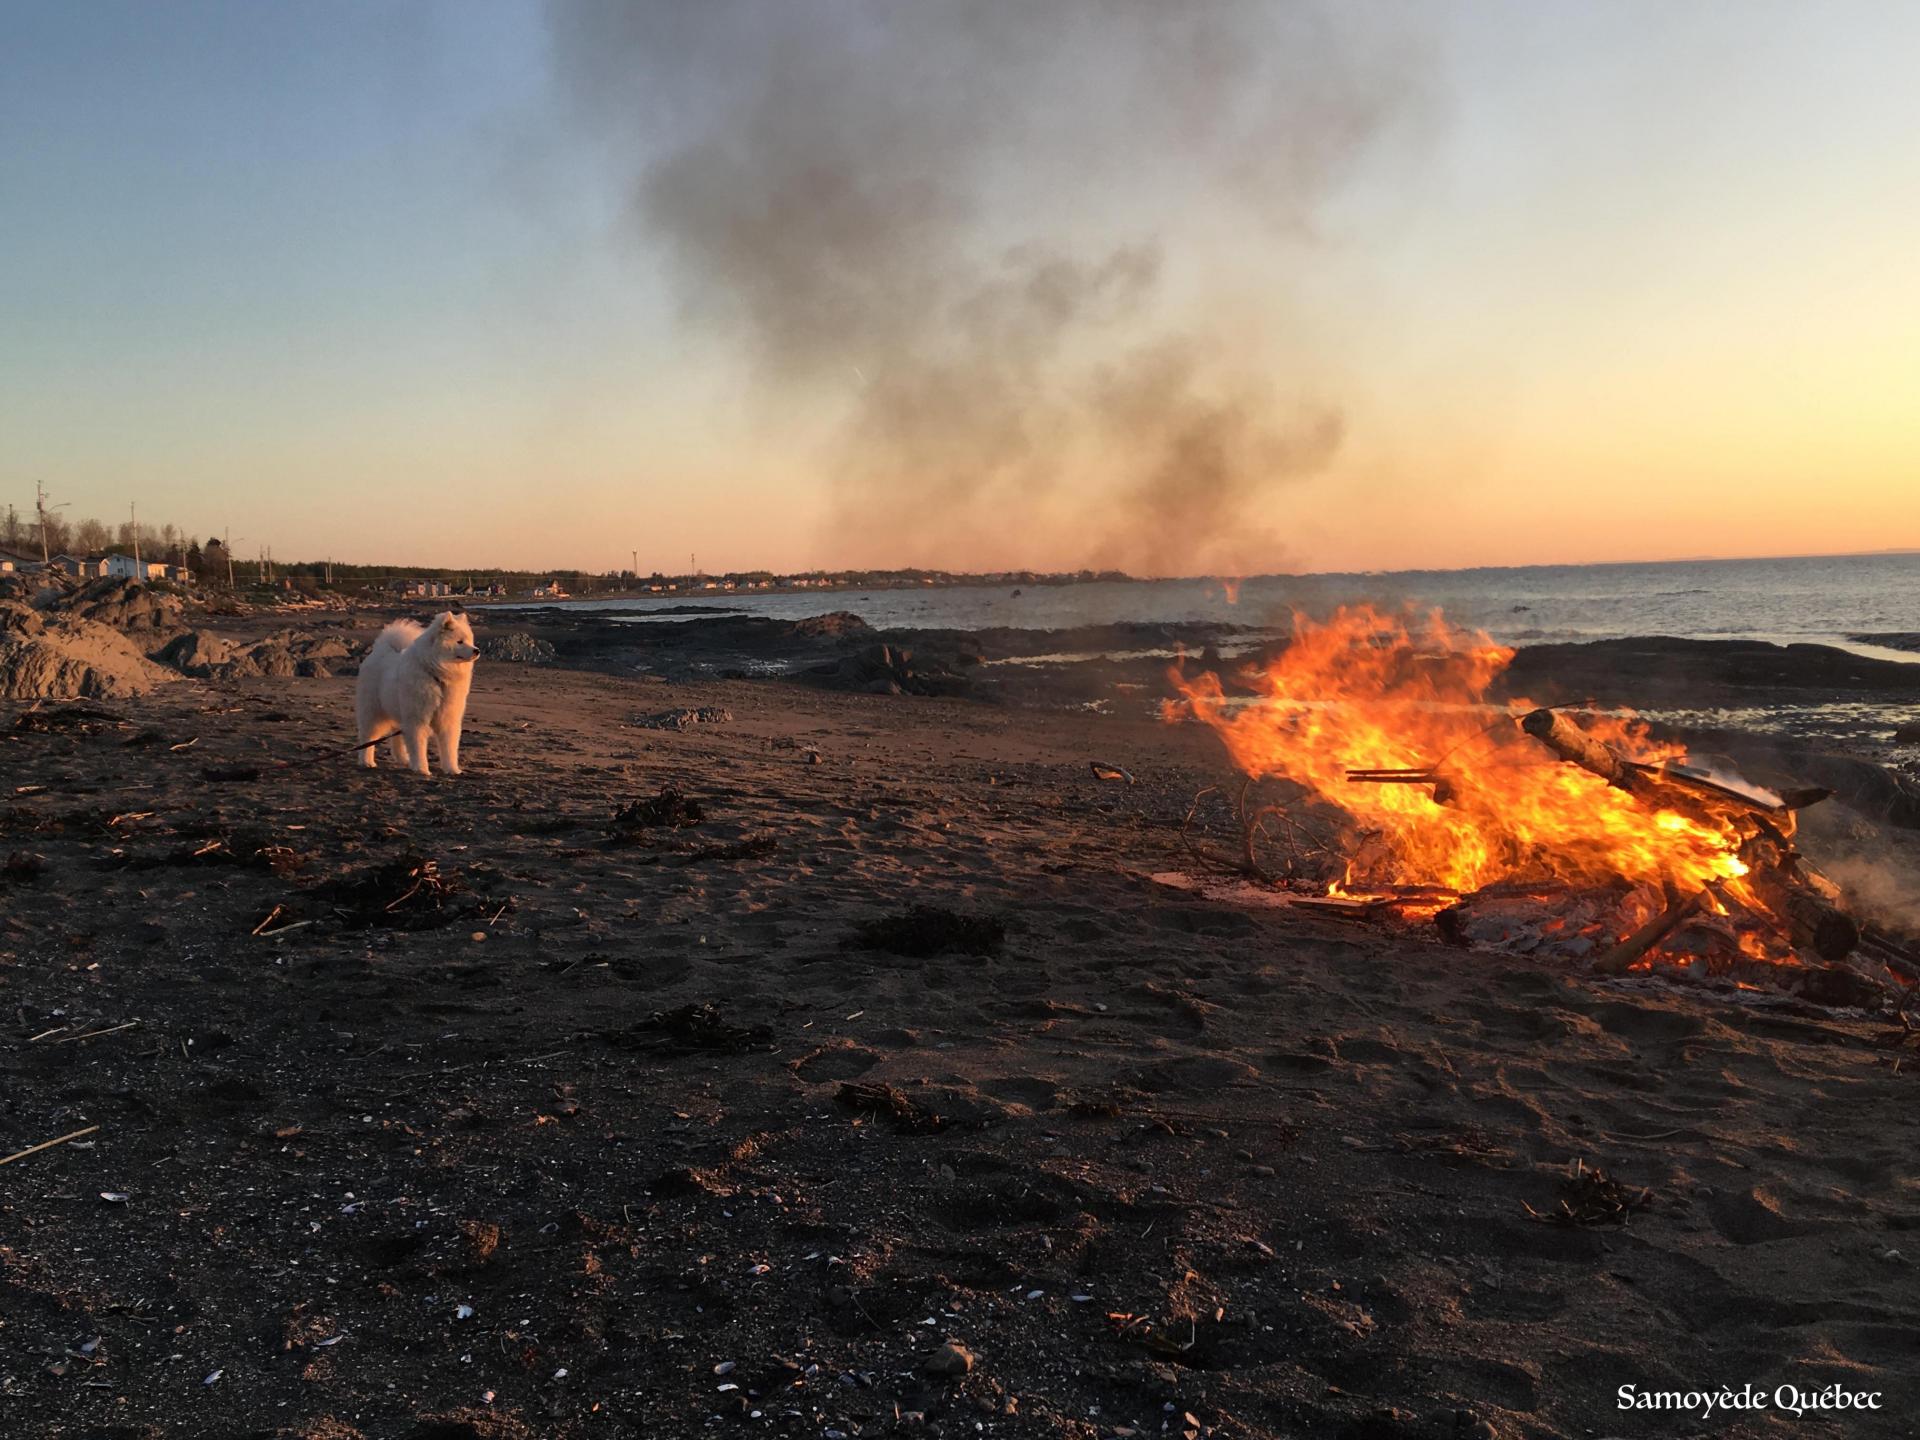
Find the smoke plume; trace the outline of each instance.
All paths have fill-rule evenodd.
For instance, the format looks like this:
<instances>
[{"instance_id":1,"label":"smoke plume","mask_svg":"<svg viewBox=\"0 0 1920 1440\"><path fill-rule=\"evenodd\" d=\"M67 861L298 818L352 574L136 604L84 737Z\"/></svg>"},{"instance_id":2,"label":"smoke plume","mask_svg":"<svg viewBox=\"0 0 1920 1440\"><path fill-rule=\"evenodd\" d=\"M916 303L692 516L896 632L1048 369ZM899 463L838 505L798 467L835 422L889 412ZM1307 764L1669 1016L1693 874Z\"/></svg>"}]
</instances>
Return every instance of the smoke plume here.
<instances>
[{"instance_id":1,"label":"smoke plume","mask_svg":"<svg viewBox=\"0 0 1920 1440\"><path fill-rule=\"evenodd\" d=\"M1032 535L1069 533L1084 563L1154 573L1278 568L1275 490L1328 464L1346 424L1303 347L1262 327L1285 301L1286 275L1312 259L1316 217L1396 120L1414 89L1411 45L1366 7L1274 0L559 0L551 12L555 74L594 148L608 158L636 235L664 264L688 322L727 338L770 403L841 417L828 451L834 551L875 563L1020 563Z\"/></svg>"}]
</instances>

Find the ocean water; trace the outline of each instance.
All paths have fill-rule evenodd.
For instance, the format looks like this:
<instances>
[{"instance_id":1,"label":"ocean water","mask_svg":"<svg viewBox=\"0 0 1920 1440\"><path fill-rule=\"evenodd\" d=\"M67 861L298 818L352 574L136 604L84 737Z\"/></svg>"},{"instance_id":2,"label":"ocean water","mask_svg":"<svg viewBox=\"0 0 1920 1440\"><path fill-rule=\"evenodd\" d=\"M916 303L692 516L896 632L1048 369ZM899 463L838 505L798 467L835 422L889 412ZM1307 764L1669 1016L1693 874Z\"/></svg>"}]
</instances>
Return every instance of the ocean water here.
<instances>
[{"instance_id":1,"label":"ocean water","mask_svg":"<svg viewBox=\"0 0 1920 1440\"><path fill-rule=\"evenodd\" d=\"M1168 580L1057 586L962 586L864 590L855 588L759 595L700 592L675 599L583 602L575 606L642 622L694 618L690 604L791 619L838 610L855 612L876 628L979 630L989 628L1049 630L1117 622L1224 622L1263 629L1285 627L1294 608L1322 613L1341 603L1438 606L1456 623L1485 630L1504 643L1517 645L1651 635L1839 644L1896 659L1916 659L1912 654L1867 647L1849 637L1874 633L1920 633L1920 552L1878 555L1260 577L1231 588L1217 580Z\"/></svg>"}]
</instances>

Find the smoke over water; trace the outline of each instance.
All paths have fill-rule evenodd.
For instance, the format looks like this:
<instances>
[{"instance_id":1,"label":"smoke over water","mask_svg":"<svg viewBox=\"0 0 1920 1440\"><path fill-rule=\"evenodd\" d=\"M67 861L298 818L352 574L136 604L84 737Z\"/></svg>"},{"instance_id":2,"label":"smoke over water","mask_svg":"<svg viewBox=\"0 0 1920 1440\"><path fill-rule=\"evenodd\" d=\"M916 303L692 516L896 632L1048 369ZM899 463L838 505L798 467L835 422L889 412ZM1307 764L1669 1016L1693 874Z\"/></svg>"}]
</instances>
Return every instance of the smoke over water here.
<instances>
[{"instance_id":1,"label":"smoke over water","mask_svg":"<svg viewBox=\"0 0 1920 1440\"><path fill-rule=\"evenodd\" d=\"M551 10L556 76L594 148L608 157L638 238L664 265L689 324L726 340L775 411L838 417L826 451L803 456L829 476L833 505L823 549L854 563L957 565L1079 564L1161 574L1269 570L1285 564L1283 487L1328 465L1342 444L1345 421L1304 343L1280 330L1291 274L1313 261L1315 219L1402 113L1413 67L1405 38L1370 25L1371 9L1269 0L809 0L565 0Z\"/></svg>"}]
</instances>

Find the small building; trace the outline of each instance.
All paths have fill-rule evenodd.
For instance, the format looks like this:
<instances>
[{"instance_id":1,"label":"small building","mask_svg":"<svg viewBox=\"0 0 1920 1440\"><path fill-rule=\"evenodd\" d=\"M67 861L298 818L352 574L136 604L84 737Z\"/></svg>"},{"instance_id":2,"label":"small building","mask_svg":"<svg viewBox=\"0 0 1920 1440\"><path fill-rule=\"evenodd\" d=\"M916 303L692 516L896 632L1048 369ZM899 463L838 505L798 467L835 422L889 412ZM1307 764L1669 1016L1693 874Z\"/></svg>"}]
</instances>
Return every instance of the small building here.
<instances>
[{"instance_id":1,"label":"small building","mask_svg":"<svg viewBox=\"0 0 1920 1440\"><path fill-rule=\"evenodd\" d=\"M530 598L559 600L570 598L568 593L560 582L556 580L534 587L529 593Z\"/></svg>"},{"instance_id":2,"label":"small building","mask_svg":"<svg viewBox=\"0 0 1920 1440\"><path fill-rule=\"evenodd\" d=\"M126 554L110 553L105 555L87 557L82 563L91 568L82 573L86 576L101 575L113 578L142 581L183 579L188 574L184 566L171 566L163 561L142 560Z\"/></svg>"}]
</instances>

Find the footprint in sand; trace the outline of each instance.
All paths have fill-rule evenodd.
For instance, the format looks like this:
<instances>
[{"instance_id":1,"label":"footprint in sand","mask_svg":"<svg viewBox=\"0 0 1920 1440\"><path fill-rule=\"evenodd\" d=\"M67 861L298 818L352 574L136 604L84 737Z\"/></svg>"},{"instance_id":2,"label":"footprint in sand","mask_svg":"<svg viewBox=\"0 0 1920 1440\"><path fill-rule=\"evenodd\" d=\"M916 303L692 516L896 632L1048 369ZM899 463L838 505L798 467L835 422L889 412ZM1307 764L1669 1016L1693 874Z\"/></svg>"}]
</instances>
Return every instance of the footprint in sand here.
<instances>
[{"instance_id":1,"label":"footprint in sand","mask_svg":"<svg viewBox=\"0 0 1920 1440\"><path fill-rule=\"evenodd\" d=\"M807 1083L814 1084L852 1079L864 1074L880 1062L881 1056L873 1051L849 1041L834 1041L793 1062L790 1067L795 1075Z\"/></svg>"}]
</instances>

